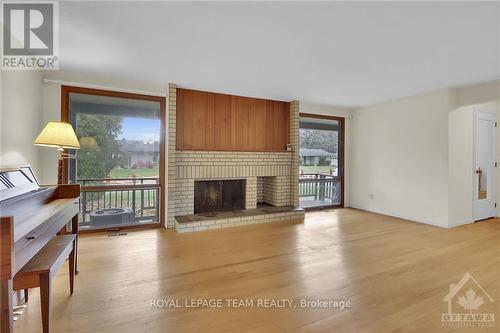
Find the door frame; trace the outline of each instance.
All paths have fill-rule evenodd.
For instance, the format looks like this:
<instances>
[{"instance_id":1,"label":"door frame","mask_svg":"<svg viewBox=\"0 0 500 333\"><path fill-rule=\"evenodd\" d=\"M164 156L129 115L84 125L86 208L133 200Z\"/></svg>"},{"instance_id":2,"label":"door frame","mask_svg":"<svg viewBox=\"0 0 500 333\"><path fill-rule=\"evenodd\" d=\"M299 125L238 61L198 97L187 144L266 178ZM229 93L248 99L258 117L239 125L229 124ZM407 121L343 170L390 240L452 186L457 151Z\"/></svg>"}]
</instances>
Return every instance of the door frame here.
<instances>
[{"instance_id":1,"label":"door frame","mask_svg":"<svg viewBox=\"0 0 500 333\"><path fill-rule=\"evenodd\" d=\"M300 149L300 117L309 118L324 119L329 120L338 121L340 130L339 141L339 161L340 171L339 176L341 184L341 197L340 204L336 204L320 206L316 207L304 208L306 210L319 210L335 208L344 208L345 200L344 202L345 196L345 156L345 117L324 115L305 113L299 113L299 151Z\"/></svg>"},{"instance_id":2,"label":"door frame","mask_svg":"<svg viewBox=\"0 0 500 333\"><path fill-rule=\"evenodd\" d=\"M491 218L497 217L497 207L494 208L495 212L493 216L482 219L476 219L476 202L478 193L476 193L478 184L477 185L476 162L476 130L477 114L482 113L489 114L493 116L494 125L493 130L493 141L492 145L493 155L493 162L498 164L497 130L496 132L497 126L496 113L495 109L487 107L484 108L480 106L472 106L473 113L473 145L472 168L472 221L475 222ZM497 205L498 197L498 187L497 183L498 173L498 167L492 166L494 177L492 184L493 189L494 197L492 201Z\"/></svg>"},{"instance_id":3,"label":"door frame","mask_svg":"<svg viewBox=\"0 0 500 333\"><path fill-rule=\"evenodd\" d=\"M61 85L61 121L69 123L70 119L69 110L69 97L70 93L77 93L101 96L113 97L158 102L160 105L160 140L159 145L160 155L159 166L160 198L159 202L160 208L159 217L159 221L136 226L132 225L128 226L119 226L118 229L137 229L144 228L149 229L153 227L166 227L165 220L165 190L166 186L165 167L165 148L166 126L166 97L116 91L100 89L88 88L73 86ZM62 180L64 184L68 183L68 160L63 158L62 165ZM101 232L107 229L99 229L81 230L80 228L80 232Z\"/></svg>"}]
</instances>

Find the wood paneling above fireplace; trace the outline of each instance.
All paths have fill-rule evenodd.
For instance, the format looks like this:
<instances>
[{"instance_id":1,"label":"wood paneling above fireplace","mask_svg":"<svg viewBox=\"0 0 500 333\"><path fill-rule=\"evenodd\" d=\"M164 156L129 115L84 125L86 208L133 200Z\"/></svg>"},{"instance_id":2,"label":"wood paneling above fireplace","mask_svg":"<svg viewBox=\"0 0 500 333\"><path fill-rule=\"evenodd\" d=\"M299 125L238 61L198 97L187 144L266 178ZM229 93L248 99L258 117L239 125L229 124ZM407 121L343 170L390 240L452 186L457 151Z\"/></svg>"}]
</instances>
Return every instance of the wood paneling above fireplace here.
<instances>
[{"instance_id":1,"label":"wood paneling above fireplace","mask_svg":"<svg viewBox=\"0 0 500 333\"><path fill-rule=\"evenodd\" d=\"M178 88L176 95L176 149L181 150L207 150L230 151L286 151L286 146L289 142L289 103L285 102L198 91Z\"/></svg>"}]
</instances>

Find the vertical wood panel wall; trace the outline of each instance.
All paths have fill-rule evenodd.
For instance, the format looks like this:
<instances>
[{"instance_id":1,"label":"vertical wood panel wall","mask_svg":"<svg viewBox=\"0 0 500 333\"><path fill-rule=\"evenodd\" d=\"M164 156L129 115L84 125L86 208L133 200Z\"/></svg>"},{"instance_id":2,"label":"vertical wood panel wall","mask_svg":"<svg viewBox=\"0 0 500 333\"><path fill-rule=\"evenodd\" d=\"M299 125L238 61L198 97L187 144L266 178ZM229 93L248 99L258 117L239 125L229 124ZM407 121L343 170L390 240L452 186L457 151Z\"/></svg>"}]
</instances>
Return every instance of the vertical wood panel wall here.
<instances>
[{"instance_id":1,"label":"vertical wood panel wall","mask_svg":"<svg viewBox=\"0 0 500 333\"><path fill-rule=\"evenodd\" d=\"M178 150L210 150L233 151L286 151L286 146L289 142L289 103L284 102L191 90L177 88L176 145Z\"/></svg>"}]
</instances>

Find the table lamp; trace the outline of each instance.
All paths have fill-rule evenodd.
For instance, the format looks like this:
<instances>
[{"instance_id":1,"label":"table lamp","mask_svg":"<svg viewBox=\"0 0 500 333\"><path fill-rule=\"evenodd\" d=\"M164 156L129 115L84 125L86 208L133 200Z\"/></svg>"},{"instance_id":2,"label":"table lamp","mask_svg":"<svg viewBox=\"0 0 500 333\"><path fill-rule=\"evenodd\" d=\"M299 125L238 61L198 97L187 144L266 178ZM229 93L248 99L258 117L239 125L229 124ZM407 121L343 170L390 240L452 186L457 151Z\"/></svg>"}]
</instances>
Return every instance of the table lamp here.
<instances>
[{"instance_id":1,"label":"table lamp","mask_svg":"<svg viewBox=\"0 0 500 333\"><path fill-rule=\"evenodd\" d=\"M34 145L53 147L57 148L60 154L59 156L58 173L58 184L62 184L63 180L62 177L63 159L76 158L76 154L72 155L64 152L64 149L79 149L80 145L72 126L68 123L51 121L45 127L34 141Z\"/></svg>"}]
</instances>

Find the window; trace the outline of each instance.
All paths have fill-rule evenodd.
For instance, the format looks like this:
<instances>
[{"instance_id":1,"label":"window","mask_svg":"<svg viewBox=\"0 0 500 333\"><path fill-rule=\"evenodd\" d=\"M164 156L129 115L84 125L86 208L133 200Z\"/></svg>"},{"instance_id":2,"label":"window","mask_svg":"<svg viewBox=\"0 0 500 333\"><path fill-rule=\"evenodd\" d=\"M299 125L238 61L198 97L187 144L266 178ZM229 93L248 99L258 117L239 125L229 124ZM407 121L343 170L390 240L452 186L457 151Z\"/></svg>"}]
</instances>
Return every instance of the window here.
<instances>
[{"instance_id":1,"label":"window","mask_svg":"<svg viewBox=\"0 0 500 333\"><path fill-rule=\"evenodd\" d=\"M299 180L299 202L301 207L308 208L338 205L343 205L343 125L344 123L342 118L310 115L301 115L299 124L300 132L300 150L299 155L300 159Z\"/></svg>"},{"instance_id":2,"label":"window","mask_svg":"<svg viewBox=\"0 0 500 333\"><path fill-rule=\"evenodd\" d=\"M162 111L164 104L164 98L100 91L87 90L81 88L63 87L67 119L73 126L81 146L76 158L67 162L67 180L71 183L78 183L82 185L80 220L80 225L85 228L104 228L156 223L160 222L162 218L163 169L163 142L162 138L163 128Z\"/></svg>"}]
</instances>

